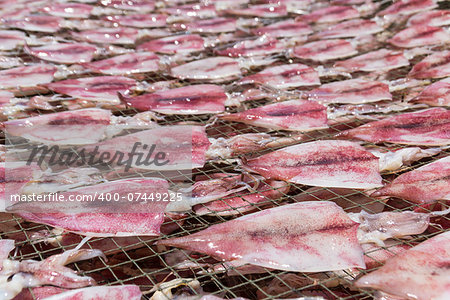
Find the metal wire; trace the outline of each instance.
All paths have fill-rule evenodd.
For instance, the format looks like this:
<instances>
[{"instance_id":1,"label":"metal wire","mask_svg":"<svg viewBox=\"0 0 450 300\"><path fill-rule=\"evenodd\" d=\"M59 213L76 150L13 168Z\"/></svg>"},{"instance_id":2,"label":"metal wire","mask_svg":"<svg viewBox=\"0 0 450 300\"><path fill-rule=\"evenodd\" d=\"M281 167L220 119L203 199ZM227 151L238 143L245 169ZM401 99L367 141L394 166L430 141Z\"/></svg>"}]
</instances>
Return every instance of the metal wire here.
<instances>
[{"instance_id":1,"label":"metal wire","mask_svg":"<svg viewBox=\"0 0 450 300\"><path fill-rule=\"evenodd\" d=\"M348 272L332 273L297 273L269 270L262 274L242 274L239 270L231 268L236 273L232 276L219 271L213 271L206 263L218 267L223 264L206 255L193 254L183 250L171 249L158 249L153 243L158 240L190 234L206 228L214 224L218 224L242 215L235 207L229 208L236 211L236 216L223 216L212 213L200 216L190 212L182 219L169 215L162 227L176 227L176 231L156 237L114 238L93 238L86 243L86 247L94 249L100 245L108 245L107 260L101 258L72 264L71 267L84 275L93 277L101 285L137 284L144 293L144 298L149 299L151 295L148 291L159 283L177 278L196 278L200 283L203 291L219 296L229 298L238 297L272 299L306 296L321 296L327 299L373 299L373 292L352 287L353 274ZM18 251L14 259L32 259L41 260L49 256L76 247L81 240L80 236L71 233L70 241L56 238L53 245L37 243L34 234L42 230L51 231L52 227L27 222L13 215L3 214L0 225L4 229L1 238L13 238L17 241ZM347 203L345 210L350 211L356 208L371 212L371 205L382 202L387 211L409 211L419 207L417 204L404 200L398 202L369 198L373 201L362 204L354 201L353 196L361 194L361 190L350 190L345 194L336 194L330 201L340 200ZM290 133L283 131L270 131L252 126L218 120L208 130L208 136L215 138L248 133L269 132L272 136L289 137ZM249 203L255 211L296 201L294 197L302 193L315 197L307 187L289 183L290 191L276 200L265 198L264 202L257 205ZM366 122L358 119L331 125L328 129L305 133L303 142L332 138L336 133L362 125ZM211 179L211 174L233 172L237 165L219 163L213 161L207 163L203 169L193 170L193 178L201 175ZM412 170L450 154L450 150L446 149L436 156L423 159L396 172L383 175L386 184L402 173ZM409 239L395 239L397 245L414 245L446 230L436 224L431 224L426 233L414 236ZM176 116L167 116L159 124L167 125L185 122L207 123L210 116ZM197 268L177 269L167 261L169 256L181 252ZM248 108L258 107L270 102L271 98L258 101L247 102L239 108L226 108L230 113ZM146 75L144 80L151 83L173 79L169 75ZM391 79L402 78L411 68L403 68L391 72ZM138 113L132 109L114 112L117 116L129 116ZM270 283L276 283L281 288L275 293L267 289ZM189 291L194 296L200 292L185 285L184 292ZM275 149L269 148L251 154L257 156ZM401 93L394 93L394 100L402 100L405 95ZM183 86L191 83L177 80L175 85ZM54 111L38 111L39 114L60 111L56 106ZM385 145L400 150L404 145ZM127 175L117 174L118 179L127 178ZM370 147L379 147L380 145L365 143ZM368 273L377 268L372 268L361 272ZM186 180L193 184L194 180L190 178ZM164 177L170 182L174 178ZM255 190L247 193L261 193ZM449 222L449 217L441 217ZM16 55L24 57L23 52ZM143 172L137 176L146 176ZM86 74L82 76L91 76L94 74ZM331 189L323 188L331 193ZM370 251L366 256L371 257Z\"/></svg>"}]
</instances>

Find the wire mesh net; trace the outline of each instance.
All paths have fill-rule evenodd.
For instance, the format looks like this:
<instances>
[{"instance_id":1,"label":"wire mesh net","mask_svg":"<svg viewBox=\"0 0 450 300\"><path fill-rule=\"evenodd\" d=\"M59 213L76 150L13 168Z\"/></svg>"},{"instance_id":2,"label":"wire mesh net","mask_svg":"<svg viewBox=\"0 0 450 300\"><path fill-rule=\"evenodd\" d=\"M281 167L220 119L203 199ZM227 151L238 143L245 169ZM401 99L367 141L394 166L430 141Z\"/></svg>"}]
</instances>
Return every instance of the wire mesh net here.
<instances>
[{"instance_id":1,"label":"wire mesh net","mask_svg":"<svg viewBox=\"0 0 450 300\"><path fill-rule=\"evenodd\" d=\"M226 298L240 297L266 299L294 298L304 296L316 296L328 299L374 299L373 291L356 289L351 283L357 274L350 271L313 273L297 273L267 269L261 274L246 274L242 270L227 266L227 271L223 271L223 263L205 255L178 249L155 246L156 241L173 237L187 235L240 216L244 214L236 207L229 207L236 212L231 216L226 216L210 210L207 215L198 215L192 212L181 216L167 215L163 227L163 234L158 237L135 237L91 238L84 247L105 249L107 259L99 258L83 262L73 263L71 267L84 275L94 277L99 285L138 284L147 300L151 297L153 288L160 283L182 278L186 279L193 278L199 282L202 291ZM76 247L83 237L70 233L57 234L51 227L28 222L11 214L2 214L0 224L2 231L2 238L12 238L17 241L18 251L13 255L17 259L32 259L41 260L52 255ZM295 134L284 131L275 131L218 119L212 122L210 115L194 115L184 116L172 115L158 121L162 126L182 123L209 124L207 136L213 138L237 136L242 134L268 132L271 136L292 138L293 143L306 142L333 138L335 134L347 129L355 128L367 122L365 118L349 118L330 125L328 129L302 133L300 141ZM374 203L382 205L385 211L408 211L418 209L419 205L405 200L371 198L360 190L350 189L343 193L336 193L334 189L320 188L332 195L326 199L342 203L346 212L363 210L373 212ZM289 191L283 193L276 199L271 199L256 191L250 190L245 193L252 194L258 193L265 199L256 205L247 201L247 205L252 207L253 212L298 201L296 195L309 195L312 199L323 200L310 187L289 183ZM236 162L210 161L203 168L193 170L193 176L184 180L193 184L197 175L212 179L213 173L235 173L239 166ZM394 239L395 243L389 245L388 249L397 245L414 245L444 231L443 227L437 223L431 223L426 232L407 239ZM449 155L450 150L444 149L438 155L422 159L398 171L383 174L384 183L388 183L401 174ZM172 86L184 86L192 83L175 79L166 74L147 74L142 80L151 83L166 81L174 81ZM240 107L228 107L226 112L234 112L261 106L275 100L264 97L263 99L244 102ZM53 101L54 109L45 111L40 110L34 111L40 114L61 111L66 109L64 100ZM411 67L404 67L390 72L390 81L404 77L409 71ZM280 145L237 157L241 159L258 156L284 146ZM176 288L186 293L196 295L200 293L200 289L195 288L187 282L183 285ZM134 116L138 111L128 108L113 111L116 116ZM146 176L144 172L128 175L117 173L117 180L133 176ZM405 92L396 92L393 101L403 101L406 96ZM228 85L228 92L242 91L243 87ZM371 199L362 203L354 200L361 195ZM385 144L392 150L400 149L407 146ZM18 51L17 55L28 61L32 58ZM366 147L376 148L384 145L365 143ZM278 64L285 63L290 60L280 56ZM443 215L439 221L448 223L450 218ZM337 78L323 78L322 83L334 81ZM205 51L198 58L214 55ZM362 270L362 274L370 272L379 267ZM173 264L173 261L180 262L180 256L184 265ZM253 69L248 74L254 74L259 69ZM175 178L165 176L170 183ZM417 110L405 108L404 112ZM371 251L364 254L371 258ZM81 76L95 76L88 73ZM414 58L419 61L424 56ZM40 242L44 238L46 243Z\"/></svg>"}]
</instances>

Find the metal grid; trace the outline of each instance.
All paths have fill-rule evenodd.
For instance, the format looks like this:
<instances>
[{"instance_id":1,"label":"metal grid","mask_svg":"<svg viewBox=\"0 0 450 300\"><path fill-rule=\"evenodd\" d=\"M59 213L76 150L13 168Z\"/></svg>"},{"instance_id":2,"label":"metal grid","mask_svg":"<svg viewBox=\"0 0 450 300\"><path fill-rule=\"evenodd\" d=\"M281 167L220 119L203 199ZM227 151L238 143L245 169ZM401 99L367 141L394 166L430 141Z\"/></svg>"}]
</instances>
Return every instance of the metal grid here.
<instances>
[{"instance_id":1,"label":"metal grid","mask_svg":"<svg viewBox=\"0 0 450 300\"><path fill-rule=\"evenodd\" d=\"M227 298L239 297L273 299L307 296L321 296L327 299L373 299L373 292L364 290L355 290L352 286L353 274L347 272L335 273L297 273L268 270L263 274L245 275L236 270L236 276L229 276L224 273L212 271L206 266L183 270L176 269L167 262L167 256L179 250L193 263L211 263L217 266L222 264L205 255L189 255L188 251L173 249L159 249L154 245L155 241L189 234L240 216L229 217L221 216L200 216L190 212L182 219L169 217L163 226L177 226L177 230L169 234L163 234L159 237L137 237L125 243L122 238L93 238L85 244L94 250L100 243L110 245L106 252L108 260L100 258L85 262L74 263L70 266L84 275L91 276L101 285L138 284L148 300L151 296L149 290L159 283L178 278L194 278L200 281L203 291ZM81 237L70 233L73 239L69 242L56 241L56 245L37 244L33 234L42 230L51 231L51 227L27 222L15 216L5 215L0 222L0 227L9 228L1 234L2 238L14 238L17 242L18 250L15 259L34 259L41 260L49 256L76 247ZM208 137L222 137L247 133L267 132L267 130L231 122L217 120L214 125L214 133ZM338 132L360 126L366 122L359 120L354 120L333 125L329 129L305 133L302 142L330 139ZM266 199L264 203L254 206L254 211L262 210L266 207L281 205L297 201L293 197L301 193L309 194L308 187L289 183L290 191L277 200ZM213 162L208 162L203 169L193 170L193 176L204 175L209 178L212 173L234 172L236 165ZM434 161L450 154L450 149L445 149L437 156L423 159L397 172L382 175L386 184L402 173ZM369 205L382 201L373 197L371 202L363 204L354 202L351 197L363 193L359 190L353 190L347 194L339 195L327 200L342 200L348 203L347 211L358 207L370 212ZM411 246L446 230L439 225L432 223L426 233L407 239L395 239L396 244L406 244ZM169 116L159 123L166 125L182 122L197 122L205 125L211 116ZM385 204L385 211L403 211L416 209L418 205L403 199L401 202L390 201ZM270 101L263 100L244 103L240 108L227 108L231 112L264 105ZM145 77L146 82L154 82L173 79L163 75ZM401 77L408 73L409 67L391 72L393 79ZM115 111L115 115L128 116L138 112L132 110ZM269 131L272 136L289 137L289 133L282 131ZM268 284L277 282L279 288L277 292L267 290ZM184 286L184 291L196 295L199 291ZM256 152L251 155L257 156L276 148ZM398 150L406 146L385 144ZM396 92L395 99L402 99L404 95ZM178 81L179 87L190 83ZM379 145L365 143L370 147L378 147ZM450 217L440 217L449 223ZM364 273L370 272L375 269L366 269ZM340 284L336 286L335 281L339 280ZM20 53L16 53L22 57L27 57ZM119 174L118 179L124 178ZM165 178L170 182L172 178Z\"/></svg>"}]
</instances>

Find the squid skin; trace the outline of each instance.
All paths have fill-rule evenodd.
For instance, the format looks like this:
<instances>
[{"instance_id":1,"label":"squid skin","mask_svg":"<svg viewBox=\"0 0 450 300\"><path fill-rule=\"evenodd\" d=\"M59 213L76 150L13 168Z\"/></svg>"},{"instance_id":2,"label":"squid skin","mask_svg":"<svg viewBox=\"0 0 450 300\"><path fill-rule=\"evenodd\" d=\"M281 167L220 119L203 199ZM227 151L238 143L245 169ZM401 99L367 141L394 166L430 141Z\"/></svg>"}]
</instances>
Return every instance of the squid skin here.
<instances>
[{"instance_id":1,"label":"squid skin","mask_svg":"<svg viewBox=\"0 0 450 300\"><path fill-rule=\"evenodd\" d=\"M232 114L222 116L221 119L231 121L240 122L275 130L304 131L309 131L327 128L327 118L326 107L314 101L302 100L291 100L264 106Z\"/></svg>"},{"instance_id":2,"label":"squid skin","mask_svg":"<svg viewBox=\"0 0 450 300\"><path fill-rule=\"evenodd\" d=\"M443 51L439 52L436 52L426 57L412 68L408 76L417 79L429 79L442 78L450 76L450 51Z\"/></svg>"},{"instance_id":3,"label":"squid skin","mask_svg":"<svg viewBox=\"0 0 450 300\"><path fill-rule=\"evenodd\" d=\"M443 29L439 27L419 25L415 25L417 26L412 26L405 29L396 34L395 36L388 40L389 43L397 47L404 48L411 48L439 44L444 44L450 42L450 35Z\"/></svg>"},{"instance_id":4,"label":"squid skin","mask_svg":"<svg viewBox=\"0 0 450 300\"><path fill-rule=\"evenodd\" d=\"M278 150L247 161L244 165L245 169L258 173L268 179L282 180L305 185L348 188L363 189L368 189L382 186L381 177L379 173L379 165L378 158L366 150L361 146L355 143L345 141L327 140L323 140L295 145Z\"/></svg>"},{"instance_id":5,"label":"squid skin","mask_svg":"<svg viewBox=\"0 0 450 300\"><path fill-rule=\"evenodd\" d=\"M33 31L47 33L54 33L58 31L62 28L62 24L64 23L64 19L59 17L54 16L36 15L27 15L26 17L14 18L4 20L4 26L11 28L16 28L21 29L27 31Z\"/></svg>"},{"instance_id":6,"label":"squid skin","mask_svg":"<svg viewBox=\"0 0 450 300\"><path fill-rule=\"evenodd\" d=\"M414 112L401 114L365 124L356 128L344 131L336 135L338 138L351 139L356 139L376 143L385 142L409 145L417 145L438 146L450 144L450 112L444 108L433 108Z\"/></svg>"},{"instance_id":7,"label":"squid skin","mask_svg":"<svg viewBox=\"0 0 450 300\"><path fill-rule=\"evenodd\" d=\"M222 56L237 57L248 57L264 55L268 55L281 52L285 50L285 47L283 43L274 38L270 36L262 36L257 38L253 40L245 40L237 43L231 47L221 50L216 51L217 54Z\"/></svg>"},{"instance_id":8,"label":"squid skin","mask_svg":"<svg viewBox=\"0 0 450 300\"><path fill-rule=\"evenodd\" d=\"M80 196L91 196L92 201L76 202L71 201L61 202L41 202L19 203L9 207L9 210L32 222L49 225L86 236L101 237L147 235L151 236L160 234L160 227L164 220L164 211L168 202L159 201L145 202L134 197L135 202L131 203L127 200L129 196L138 193L144 193L156 195L157 194L164 195L168 193L168 182L158 178L144 178L142 179L124 179L81 188L73 189L65 193L61 193L64 199L76 199ZM101 195L107 198L107 194L120 196L120 200L102 203Z\"/></svg>"},{"instance_id":9,"label":"squid skin","mask_svg":"<svg viewBox=\"0 0 450 300\"><path fill-rule=\"evenodd\" d=\"M36 64L33 65L18 67L0 71L0 89L8 89L19 88L36 87L40 84L46 84L52 82L54 78L54 75L57 70L55 66L48 64Z\"/></svg>"},{"instance_id":10,"label":"squid skin","mask_svg":"<svg viewBox=\"0 0 450 300\"><path fill-rule=\"evenodd\" d=\"M345 103L354 104L376 102L383 100L392 100L392 96L389 91L389 85L375 81L369 81L358 79L350 79L350 80L328 83L321 86L308 92L307 93L309 100L313 100L322 103Z\"/></svg>"},{"instance_id":11,"label":"squid skin","mask_svg":"<svg viewBox=\"0 0 450 300\"><path fill-rule=\"evenodd\" d=\"M389 184L382 188L374 192L371 196L376 197L382 197L389 196L406 199L419 204L424 204L440 200L450 200L450 157L446 157L409 172L402 174Z\"/></svg>"},{"instance_id":12,"label":"squid skin","mask_svg":"<svg viewBox=\"0 0 450 300\"><path fill-rule=\"evenodd\" d=\"M24 45L24 52L39 59L56 63L67 64L72 64L90 62L94 58L95 54L98 50L97 47L91 45L80 43L57 43L38 47L28 47L28 45Z\"/></svg>"},{"instance_id":13,"label":"squid skin","mask_svg":"<svg viewBox=\"0 0 450 300\"><path fill-rule=\"evenodd\" d=\"M312 68L303 64L291 64L287 65L280 65L273 67L269 67L260 72L253 75L247 76L238 81L239 84L254 84L265 85L277 89L288 89L305 86L315 86L320 85L320 79L318 73Z\"/></svg>"},{"instance_id":14,"label":"squid skin","mask_svg":"<svg viewBox=\"0 0 450 300\"><path fill-rule=\"evenodd\" d=\"M395 2L391 5L377 14L379 16L389 16L408 15L427 10L437 7L437 0L401 0Z\"/></svg>"},{"instance_id":15,"label":"squid skin","mask_svg":"<svg viewBox=\"0 0 450 300\"><path fill-rule=\"evenodd\" d=\"M334 66L337 68L341 68L347 71L352 72L360 71L369 72L374 72L387 71L398 68L408 66L410 64L407 58L403 54L402 52L395 51L384 49L379 50L360 55L349 59L336 62Z\"/></svg>"},{"instance_id":16,"label":"squid skin","mask_svg":"<svg viewBox=\"0 0 450 300\"><path fill-rule=\"evenodd\" d=\"M443 26L450 25L450 11L446 10L433 10L429 11L426 11L418 13L411 17L408 21L407 26L415 25L434 26Z\"/></svg>"},{"instance_id":17,"label":"squid skin","mask_svg":"<svg viewBox=\"0 0 450 300\"><path fill-rule=\"evenodd\" d=\"M311 60L317 62L321 62L349 57L354 55L358 53L357 51L351 43L343 39L331 39L327 40L322 40L308 43L294 48L293 56L298 58L303 59Z\"/></svg>"},{"instance_id":18,"label":"squid skin","mask_svg":"<svg viewBox=\"0 0 450 300\"><path fill-rule=\"evenodd\" d=\"M128 27L143 28L158 28L166 26L166 22L167 16L162 14L132 14L128 15L114 15L103 17L102 19L113 23L117 23L122 26Z\"/></svg>"},{"instance_id":19,"label":"squid skin","mask_svg":"<svg viewBox=\"0 0 450 300\"><path fill-rule=\"evenodd\" d=\"M192 80L210 82L223 82L231 80L241 76L241 70L238 62L232 58L226 57L212 57L204 59L198 60L177 66L171 69L171 75L177 78L185 80Z\"/></svg>"},{"instance_id":20,"label":"squid skin","mask_svg":"<svg viewBox=\"0 0 450 300\"><path fill-rule=\"evenodd\" d=\"M358 11L354 8L350 6L329 6L324 8L318 9L314 11L309 14L300 16L296 18L296 20L309 22L310 23L336 23L344 20L356 18L360 16Z\"/></svg>"},{"instance_id":21,"label":"squid skin","mask_svg":"<svg viewBox=\"0 0 450 300\"><path fill-rule=\"evenodd\" d=\"M254 35L264 35L266 34L276 38L285 37L296 37L300 35L307 35L313 32L311 27L306 23L298 21L292 20L285 20L287 21L282 21L271 24L267 26L251 30Z\"/></svg>"},{"instance_id":22,"label":"squid skin","mask_svg":"<svg viewBox=\"0 0 450 300\"><path fill-rule=\"evenodd\" d=\"M18 136L32 141L49 145L81 145L93 143L100 141L105 135L107 127L111 123L112 115L111 111L103 109L93 108L88 108L72 111L68 111L60 112L21 119L11 120L4 123L5 132L11 136Z\"/></svg>"},{"instance_id":23,"label":"squid skin","mask_svg":"<svg viewBox=\"0 0 450 300\"><path fill-rule=\"evenodd\" d=\"M349 20L330 27L320 32L316 36L319 38L325 39L334 38L342 38L357 37L370 34L374 34L379 32L383 30L375 21L362 19L352 19L354 20Z\"/></svg>"},{"instance_id":24,"label":"squid skin","mask_svg":"<svg viewBox=\"0 0 450 300\"><path fill-rule=\"evenodd\" d=\"M186 35L179 35L166 37L149 41L138 46L137 50L141 51L145 51L161 53L166 54L188 54L194 52L199 52L205 49L204 45L205 41L200 35L196 34L190 34Z\"/></svg>"},{"instance_id":25,"label":"squid skin","mask_svg":"<svg viewBox=\"0 0 450 300\"><path fill-rule=\"evenodd\" d=\"M409 102L416 103L424 103L430 106L437 106L450 107L450 78L447 78L436 82L428 86L416 97Z\"/></svg>"},{"instance_id":26,"label":"squid skin","mask_svg":"<svg viewBox=\"0 0 450 300\"><path fill-rule=\"evenodd\" d=\"M444 300L450 298L450 232L444 232L420 244L389 259L383 267L360 278L355 282L355 286L359 288L371 288L379 290L390 295L404 299L435 299Z\"/></svg>"},{"instance_id":27,"label":"squid skin","mask_svg":"<svg viewBox=\"0 0 450 300\"><path fill-rule=\"evenodd\" d=\"M136 164L138 161L135 157L131 163L131 167L150 170L190 170L193 168L202 168L206 161L206 152L211 145L205 133L205 128L201 126L181 125L174 125L172 126L164 126L112 138L99 143L86 146L83 149L88 153L92 152L98 147L98 153L109 152L112 158L119 151L128 155L133 152L134 149L144 153L149 157L144 156L140 164ZM154 145L154 151L150 154L150 148ZM164 157L162 158L161 153L164 153ZM153 163L158 160L159 164Z\"/></svg>"},{"instance_id":28,"label":"squid skin","mask_svg":"<svg viewBox=\"0 0 450 300\"><path fill-rule=\"evenodd\" d=\"M105 27L103 28L96 29L81 31L83 32L72 32L72 36L76 39L92 43L116 44L129 45L133 45L138 37L139 33L137 29L124 27L114 28L109 28Z\"/></svg>"},{"instance_id":29,"label":"squid skin","mask_svg":"<svg viewBox=\"0 0 450 300\"><path fill-rule=\"evenodd\" d=\"M228 14L240 16L254 17L271 18L275 18L282 17L287 15L287 9L285 5L276 3L278 4L269 4L253 5L249 8L229 9L224 11L225 14Z\"/></svg>"},{"instance_id":30,"label":"squid skin","mask_svg":"<svg viewBox=\"0 0 450 300\"><path fill-rule=\"evenodd\" d=\"M1 43L0 48L1 51L7 51L15 49L17 47L22 44L26 37L25 33L17 30L0 30L0 39Z\"/></svg>"},{"instance_id":31,"label":"squid skin","mask_svg":"<svg viewBox=\"0 0 450 300\"><path fill-rule=\"evenodd\" d=\"M298 272L316 272L347 269L352 267L365 268L363 251L357 240L357 232L358 224L352 221L342 209L334 203L326 201L320 202L303 202L269 209L248 215L220 224L214 225L202 231L187 236L158 241L158 244L183 248L193 251L204 253L220 260L248 264L275 269Z\"/></svg>"},{"instance_id":32,"label":"squid skin","mask_svg":"<svg viewBox=\"0 0 450 300\"><path fill-rule=\"evenodd\" d=\"M204 114L219 113L224 111L227 98L225 91L221 86L209 84L201 84L197 85L190 85L190 86L155 92L134 97L129 97L121 96L122 101L128 105L141 111L145 111L149 110L164 114L175 115L198 114Z\"/></svg>"},{"instance_id":33,"label":"squid skin","mask_svg":"<svg viewBox=\"0 0 450 300\"><path fill-rule=\"evenodd\" d=\"M139 53L131 53L125 54L102 60L97 61L90 63L83 64L83 66L97 73L100 73L108 75L126 75L138 73L150 73L155 72L159 70L159 58L155 54L146 52L141 52Z\"/></svg>"}]
</instances>

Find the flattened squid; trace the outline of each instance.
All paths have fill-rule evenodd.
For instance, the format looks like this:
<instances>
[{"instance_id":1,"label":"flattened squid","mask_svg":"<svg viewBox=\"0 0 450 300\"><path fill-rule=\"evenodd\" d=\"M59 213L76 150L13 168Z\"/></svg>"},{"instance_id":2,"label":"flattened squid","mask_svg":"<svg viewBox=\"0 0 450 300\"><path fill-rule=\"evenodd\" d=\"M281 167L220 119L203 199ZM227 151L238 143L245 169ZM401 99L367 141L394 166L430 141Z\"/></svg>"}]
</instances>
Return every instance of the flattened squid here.
<instances>
[{"instance_id":1,"label":"flattened squid","mask_svg":"<svg viewBox=\"0 0 450 300\"><path fill-rule=\"evenodd\" d=\"M173 246L204 253L212 256L220 260L231 261L239 264L248 264L275 269L298 272L315 272L346 269L353 267L365 268L362 248L359 244L356 235L358 224L354 222L346 215L342 209L332 202L322 201L324 202L304 202L282 206L247 215L221 224L214 225L202 231L187 236L158 241L159 245Z\"/></svg>"},{"instance_id":2,"label":"flattened squid","mask_svg":"<svg viewBox=\"0 0 450 300\"><path fill-rule=\"evenodd\" d=\"M446 145L450 143L450 112L444 108L433 108L414 112L401 114L365 124L356 128L344 131L337 135L338 138L351 139L355 139L377 143L384 142L411 145L422 145L435 146Z\"/></svg>"},{"instance_id":3,"label":"flattened squid","mask_svg":"<svg viewBox=\"0 0 450 300\"><path fill-rule=\"evenodd\" d=\"M450 200L450 156L438 160L406 173L402 174L396 178L390 183L382 188L374 192L371 196L378 197L392 196L409 200L419 204L423 204L439 200Z\"/></svg>"},{"instance_id":4,"label":"flattened squid","mask_svg":"<svg viewBox=\"0 0 450 300\"><path fill-rule=\"evenodd\" d=\"M244 169L258 173L268 179L284 180L295 183L315 186L336 187L362 189L368 189L382 186L378 163L378 158L356 143L331 140L323 140L290 146L261 156L247 161L244 165Z\"/></svg>"},{"instance_id":5,"label":"flattened squid","mask_svg":"<svg viewBox=\"0 0 450 300\"><path fill-rule=\"evenodd\" d=\"M69 79L52 83L46 85L47 88L58 93L65 94L79 99L97 102L116 104L121 103L116 93L127 93L132 88L136 86L137 82L133 79L120 76L101 76L97 77L87 77L76 79Z\"/></svg>"},{"instance_id":6,"label":"flattened squid","mask_svg":"<svg viewBox=\"0 0 450 300\"><path fill-rule=\"evenodd\" d=\"M145 201L141 198L137 198L137 193L153 194L156 199L158 193L162 197L169 194L167 181L159 178L145 178L141 179L125 179L74 189L58 194L67 201L54 202L50 201L42 202L18 203L8 208L9 212L17 214L25 219L36 223L48 225L84 235L96 237L123 236L150 235L159 235L161 225L164 220L164 211L168 202L160 201ZM74 201L69 199L80 199L82 197L91 201ZM130 194L134 202L130 203ZM111 201L112 197L119 200Z\"/></svg>"},{"instance_id":7,"label":"flattened squid","mask_svg":"<svg viewBox=\"0 0 450 300\"><path fill-rule=\"evenodd\" d=\"M450 261L450 232L444 232L406 251L400 253L388 260L384 266L360 278L355 282L355 286L359 288L371 288L379 290L388 294L393 297L398 297L404 299L448 299L450 296L450 271L449 267Z\"/></svg>"},{"instance_id":8,"label":"flattened squid","mask_svg":"<svg viewBox=\"0 0 450 300\"><path fill-rule=\"evenodd\" d=\"M6 134L13 136L19 136L27 139L33 142L38 142L47 144L62 145L80 145L97 142L105 136L107 127L111 122L112 115L111 111L102 109L93 108L89 109L84 109L73 111L69 111L37 116L24 119L11 120L3 123Z\"/></svg>"},{"instance_id":9,"label":"flattened squid","mask_svg":"<svg viewBox=\"0 0 450 300\"><path fill-rule=\"evenodd\" d=\"M225 103L228 98L224 90L221 86L209 84L200 84L198 85L191 85L183 87L146 94L135 97L131 97L121 96L123 102L124 102L128 105L141 111L145 111L149 110L164 114L175 114L179 115L192 114L204 114L219 113L225 111Z\"/></svg>"},{"instance_id":10,"label":"flattened squid","mask_svg":"<svg viewBox=\"0 0 450 300\"><path fill-rule=\"evenodd\" d=\"M119 151L128 157L134 150L144 154L139 157L135 154L136 158L130 163L130 167L151 170L189 170L202 167L206 161L206 152L209 148L210 144L205 132L205 128L201 126L176 125L172 126L164 126L116 137L94 144L83 147L84 151L89 152L93 151L97 149L96 153L110 153L111 158ZM161 157L161 153L165 153L163 159L157 157ZM157 159L160 163L151 163ZM154 146L153 151L149 150Z\"/></svg>"},{"instance_id":11,"label":"flattened squid","mask_svg":"<svg viewBox=\"0 0 450 300\"><path fill-rule=\"evenodd\" d=\"M273 130L307 131L328 128L327 121L326 107L313 101L303 100L291 100L272 104L236 113L221 116L220 118L224 120L240 122L253 125L267 128Z\"/></svg>"}]
</instances>

